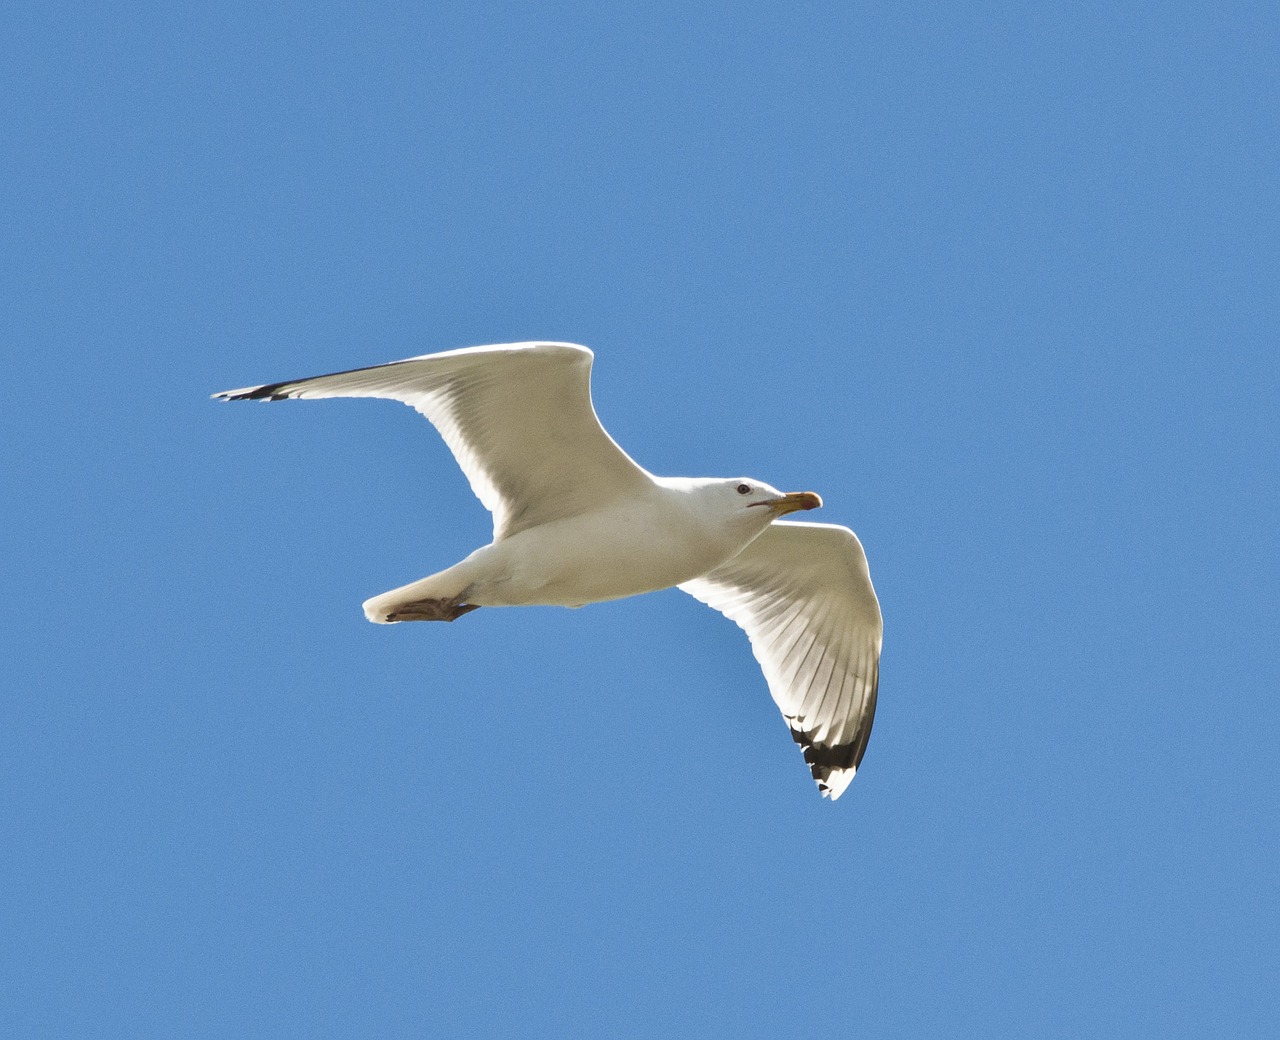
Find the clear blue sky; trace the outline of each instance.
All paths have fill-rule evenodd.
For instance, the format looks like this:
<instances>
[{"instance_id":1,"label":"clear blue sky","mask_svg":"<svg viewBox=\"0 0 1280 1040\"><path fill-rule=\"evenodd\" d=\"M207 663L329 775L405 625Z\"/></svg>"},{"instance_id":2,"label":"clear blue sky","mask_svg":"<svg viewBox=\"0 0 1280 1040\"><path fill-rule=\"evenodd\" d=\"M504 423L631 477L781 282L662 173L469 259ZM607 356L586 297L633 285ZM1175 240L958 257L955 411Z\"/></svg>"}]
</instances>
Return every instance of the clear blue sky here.
<instances>
[{"instance_id":1,"label":"clear blue sky","mask_svg":"<svg viewBox=\"0 0 1280 1040\"><path fill-rule=\"evenodd\" d=\"M1277 608L1280 402L1280 18L1274 3L512 4L15 3L4 15L0 296L4 373L4 691L0 701L0 1032L13 1037L1274 1037L1280 970ZM657 474L753 476L827 500L817 519L850 524L864 540L886 619L878 718L862 771L839 804L820 800L736 627L677 591L580 610L483 610L452 625L369 626L361 600L451 563L488 539L489 522L436 433L410 410L380 401L222 406L209 392L480 343L534 338L579 341L595 349L597 410L620 443Z\"/></svg>"}]
</instances>

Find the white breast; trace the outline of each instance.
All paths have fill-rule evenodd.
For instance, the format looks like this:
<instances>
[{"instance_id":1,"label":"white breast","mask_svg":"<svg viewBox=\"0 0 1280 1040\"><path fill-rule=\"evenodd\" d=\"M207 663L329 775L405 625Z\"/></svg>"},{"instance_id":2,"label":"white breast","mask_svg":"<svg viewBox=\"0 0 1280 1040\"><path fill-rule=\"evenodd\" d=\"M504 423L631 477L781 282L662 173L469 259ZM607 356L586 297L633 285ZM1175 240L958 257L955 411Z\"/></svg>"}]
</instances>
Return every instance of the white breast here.
<instances>
[{"instance_id":1,"label":"white breast","mask_svg":"<svg viewBox=\"0 0 1280 1040\"><path fill-rule=\"evenodd\" d=\"M741 550L755 532L741 532L710 523L688 509L683 498L655 488L656 494L618 506L530 528L480 550L472 559L484 572L468 600L488 606L543 605L574 606L631 596L674 586L708 572Z\"/></svg>"}]
</instances>

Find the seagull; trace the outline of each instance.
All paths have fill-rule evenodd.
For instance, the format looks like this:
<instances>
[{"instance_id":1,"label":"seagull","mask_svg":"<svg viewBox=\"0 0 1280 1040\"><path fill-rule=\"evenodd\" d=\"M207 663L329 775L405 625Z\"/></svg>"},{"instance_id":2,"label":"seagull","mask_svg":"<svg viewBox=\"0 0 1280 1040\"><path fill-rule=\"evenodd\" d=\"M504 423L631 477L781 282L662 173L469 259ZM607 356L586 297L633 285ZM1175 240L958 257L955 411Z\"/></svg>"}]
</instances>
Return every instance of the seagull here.
<instances>
[{"instance_id":1,"label":"seagull","mask_svg":"<svg viewBox=\"0 0 1280 1040\"><path fill-rule=\"evenodd\" d=\"M779 519L823 504L814 492L784 493L756 478L679 478L654 476L631 459L606 432L595 413L590 394L591 350L570 343L530 342L458 349L339 373L220 392L213 398L230 401L368 397L401 401L423 414L441 434L478 498L493 515L493 540L450 568L367 600L362 607L371 622L452 621L481 607L544 605L575 607L676 587L731 619L746 632L769 689L824 798L839 799L856 773L868 742L876 705L883 622L862 545L848 527Z\"/></svg>"}]
</instances>

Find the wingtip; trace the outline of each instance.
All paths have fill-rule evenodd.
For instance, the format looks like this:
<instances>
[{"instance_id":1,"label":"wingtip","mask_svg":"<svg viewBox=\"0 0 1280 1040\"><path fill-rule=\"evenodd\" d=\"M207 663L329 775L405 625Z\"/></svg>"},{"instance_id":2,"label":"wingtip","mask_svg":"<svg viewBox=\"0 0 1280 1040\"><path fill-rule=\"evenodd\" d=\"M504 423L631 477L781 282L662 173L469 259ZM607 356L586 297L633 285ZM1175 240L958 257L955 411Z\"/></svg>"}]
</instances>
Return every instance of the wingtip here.
<instances>
[{"instance_id":1,"label":"wingtip","mask_svg":"<svg viewBox=\"0 0 1280 1040\"><path fill-rule=\"evenodd\" d=\"M281 383L276 383L219 392L211 395L212 399L224 401L249 400L268 400L273 401L287 399L290 395L280 392L280 388L287 384Z\"/></svg>"},{"instance_id":2,"label":"wingtip","mask_svg":"<svg viewBox=\"0 0 1280 1040\"><path fill-rule=\"evenodd\" d=\"M827 798L834 802L842 796L854 778L856 771L856 767L847 769L835 770L822 779L815 778L822 797Z\"/></svg>"},{"instance_id":3,"label":"wingtip","mask_svg":"<svg viewBox=\"0 0 1280 1040\"><path fill-rule=\"evenodd\" d=\"M788 718L792 738L800 746L805 761L822 796L835 801L842 795L856 775L866 743L864 730L862 739L849 743L827 744L818 739L816 734L799 728L799 720Z\"/></svg>"}]
</instances>

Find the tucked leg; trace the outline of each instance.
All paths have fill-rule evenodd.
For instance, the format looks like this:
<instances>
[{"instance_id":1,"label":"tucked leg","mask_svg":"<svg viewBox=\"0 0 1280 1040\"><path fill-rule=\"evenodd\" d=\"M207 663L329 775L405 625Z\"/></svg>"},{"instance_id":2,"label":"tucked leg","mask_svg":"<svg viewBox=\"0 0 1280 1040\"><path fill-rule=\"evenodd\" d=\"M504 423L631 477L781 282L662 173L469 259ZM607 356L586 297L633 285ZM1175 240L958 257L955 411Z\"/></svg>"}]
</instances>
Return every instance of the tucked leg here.
<instances>
[{"instance_id":1,"label":"tucked leg","mask_svg":"<svg viewBox=\"0 0 1280 1040\"><path fill-rule=\"evenodd\" d=\"M453 621L481 605L468 602L475 584L463 572L467 565L467 560L451 568L369 599L362 605L366 616L373 623L388 624L404 621Z\"/></svg>"},{"instance_id":2,"label":"tucked leg","mask_svg":"<svg viewBox=\"0 0 1280 1040\"><path fill-rule=\"evenodd\" d=\"M385 615L385 621L390 624L405 621L452 621L472 611L479 609L479 605L463 603L461 597L439 599L425 599L398 604L394 609Z\"/></svg>"}]
</instances>

